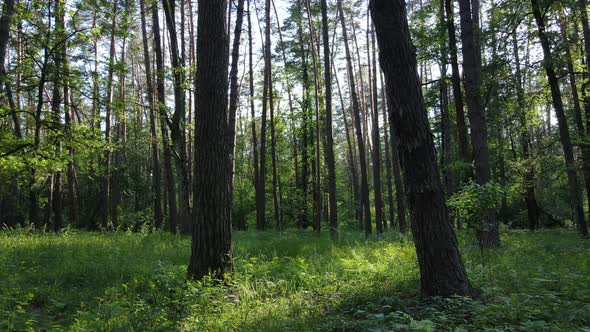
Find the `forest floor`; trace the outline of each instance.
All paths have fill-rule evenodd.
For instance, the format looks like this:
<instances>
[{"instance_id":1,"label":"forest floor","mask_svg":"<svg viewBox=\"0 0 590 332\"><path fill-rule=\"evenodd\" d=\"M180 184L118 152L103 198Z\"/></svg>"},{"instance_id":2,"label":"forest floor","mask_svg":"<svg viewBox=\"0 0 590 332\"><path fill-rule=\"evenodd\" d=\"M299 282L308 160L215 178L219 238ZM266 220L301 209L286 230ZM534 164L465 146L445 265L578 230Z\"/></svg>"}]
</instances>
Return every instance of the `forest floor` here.
<instances>
[{"instance_id":1,"label":"forest floor","mask_svg":"<svg viewBox=\"0 0 590 332\"><path fill-rule=\"evenodd\" d=\"M590 331L590 243L580 240L572 231L548 230L532 234L525 231L503 232L501 248L482 253L471 236L462 235L460 241L469 276L479 294L476 298L418 299L419 277L414 247L407 239L365 241L361 234L345 233L338 244L333 244L325 234L319 237L309 233L292 231L281 233L234 232L235 271L225 285L212 281L186 282L185 274L190 252L190 237L165 234L64 232L58 235L45 233L30 234L22 230L0 232L0 331L41 330L116 331L332 331Z\"/></svg>"}]
</instances>

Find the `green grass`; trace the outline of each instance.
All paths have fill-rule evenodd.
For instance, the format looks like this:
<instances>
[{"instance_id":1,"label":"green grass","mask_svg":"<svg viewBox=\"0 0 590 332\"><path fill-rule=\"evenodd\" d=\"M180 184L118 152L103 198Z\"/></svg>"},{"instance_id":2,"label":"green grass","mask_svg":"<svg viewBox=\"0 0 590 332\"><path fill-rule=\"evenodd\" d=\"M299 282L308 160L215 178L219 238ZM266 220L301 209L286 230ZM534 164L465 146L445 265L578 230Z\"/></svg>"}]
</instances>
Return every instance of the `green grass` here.
<instances>
[{"instance_id":1,"label":"green grass","mask_svg":"<svg viewBox=\"0 0 590 332\"><path fill-rule=\"evenodd\" d=\"M234 243L235 270L226 286L207 279L201 282L186 282L185 273L190 251L190 238L163 234L65 232L59 235L43 233L29 234L25 231L0 232L0 331L40 330L109 331L187 330L195 331L448 331L590 331L590 252L588 244L569 231L551 230L533 234L513 231L504 233L502 248L481 254L471 237L461 238L461 245L469 276L480 295L475 298L462 298L421 300L418 296L418 270L413 245L405 239L394 241L366 241L358 234L345 234L339 243L334 244L326 237L300 232L273 233L235 232Z\"/></svg>"}]
</instances>

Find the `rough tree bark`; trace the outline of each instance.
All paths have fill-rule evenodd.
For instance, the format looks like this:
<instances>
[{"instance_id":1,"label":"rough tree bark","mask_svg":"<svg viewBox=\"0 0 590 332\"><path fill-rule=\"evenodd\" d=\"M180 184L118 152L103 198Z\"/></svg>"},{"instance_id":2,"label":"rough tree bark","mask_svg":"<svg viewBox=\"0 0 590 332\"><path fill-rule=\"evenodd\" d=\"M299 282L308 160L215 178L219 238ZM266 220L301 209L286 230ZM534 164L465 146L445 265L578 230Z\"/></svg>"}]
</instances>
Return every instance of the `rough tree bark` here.
<instances>
[{"instance_id":1,"label":"rough tree bark","mask_svg":"<svg viewBox=\"0 0 590 332\"><path fill-rule=\"evenodd\" d=\"M192 252L188 269L189 278L199 279L210 273L217 278L221 278L232 270L231 253L231 204L229 191L231 161L229 147L227 105L228 107L228 37L226 25L227 0L198 1L197 56L196 92L195 97L196 122L195 139L195 179L196 185L194 205L195 209L192 246Z\"/></svg>"},{"instance_id":2,"label":"rough tree bark","mask_svg":"<svg viewBox=\"0 0 590 332\"><path fill-rule=\"evenodd\" d=\"M405 8L405 0L371 0L369 5L375 26L380 50L380 61L386 80L389 109L389 116L394 119L395 133L400 142L400 150L406 190L412 216L412 227L421 275L421 290L423 296L437 296L468 295L472 290L465 271L455 235L451 225L439 176L433 139L429 127L417 69L416 56L410 37Z\"/></svg>"},{"instance_id":3,"label":"rough tree bark","mask_svg":"<svg viewBox=\"0 0 590 332\"><path fill-rule=\"evenodd\" d=\"M383 118L384 136L385 159L386 177L387 195L388 211L389 223L392 234L395 230L394 203L394 198L392 176L392 165L390 147L390 142L388 130L389 130L387 113L387 102L385 89L385 85L383 75L380 74L380 82L382 87L381 92L381 109Z\"/></svg>"}]
</instances>

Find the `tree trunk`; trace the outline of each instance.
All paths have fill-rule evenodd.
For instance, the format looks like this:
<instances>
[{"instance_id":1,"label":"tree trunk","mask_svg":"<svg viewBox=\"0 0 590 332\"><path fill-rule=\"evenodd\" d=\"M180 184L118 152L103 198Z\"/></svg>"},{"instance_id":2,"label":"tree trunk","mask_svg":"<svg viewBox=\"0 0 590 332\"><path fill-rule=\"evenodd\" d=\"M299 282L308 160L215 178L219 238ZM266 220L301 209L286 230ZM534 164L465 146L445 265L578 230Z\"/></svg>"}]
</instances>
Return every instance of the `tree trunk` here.
<instances>
[{"instance_id":1,"label":"tree trunk","mask_svg":"<svg viewBox=\"0 0 590 332\"><path fill-rule=\"evenodd\" d=\"M449 47L452 75L451 79L452 83L457 125L457 136L458 154L460 159L464 164L460 174L459 181L466 184L471 176L471 172L470 168L471 160L468 138L467 126L465 120L464 106L461 85L461 80L458 61L458 56L456 35L454 21L454 14L452 0L445 0L446 21L449 41Z\"/></svg>"},{"instance_id":2,"label":"tree trunk","mask_svg":"<svg viewBox=\"0 0 590 332\"><path fill-rule=\"evenodd\" d=\"M285 84L287 92L288 98L289 115L291 124L290 128L292 135L292 143L294 166L294 175L295 173L294 181L295 185L299 185L299 164L298 157L297 136L295 124L295 117L293 103L292 90L292 83L290 80L288 71L284 70L285 80ZM279 18L274 1L275 0L271 0L272 3L276 21L277 21L277 29L279 37L284 68L287 68L287 59L285 49L285 44L284 42ZM281 210L282 213L285 210Z\"/></svg>"},{"instance_id":3,"label":"tree trunk","mask_svg":"<svg viewBox=\"0 0 590 332\"><path fill-rule=\"evenodd\" d=\"M372 83L372 143L373 183L375 206L376 230L378 237L383 231L383 203L381 189L381 155L380 144L379 121L378 95L377 90L377 66L375 46L375 34L371 32L371 40L373 57L372 58L372 71L371 75Z\"/></svg>"},{"instance_id":4,"label":"tree trunk","mask_svg":"<svg viewBox=\"0 0 590 332\"><path fill-rule=\"evenodd\" d=\"M109 54L107 79L105 107L106 107L105 122L105 141L107 145L111 145L111 124L113 97L113 79L115 64L115 37L117 26L118 0L113 1L112 11ZM103 181L102 196L102 219L103 227L106 227L110 221L116 224L116 220L110 220L111 214L111 162L112 156L111 158L110 146L105 153L104 159L105 173Z\"/></svg>"},{"instance_id":5,"label":"tree trunk","mask_svg":"<svg viewBox=\"0 0 590 332\"><path fill-rule=\"evenodd\" d=\"M231 160L229 147L227 106L228 68L228 37L226 25L227 0L217 1L198 1L197 63L195 109L197 113L195 136L195 177L196 185L194 205L195 209L192 246L192 252L188 269L189 278L199 279L211 273L213 277L221 279L232 270L231 253L231 204L229 191L231 179Z\"/></svg>"},{"instance_id":6,"label":"tree trunk","mask_svg":"<svg viewBox=\"0 0 590 332\"><path fill-rule=\"evenodd\" d=\"M406 191L412 215L412 228L420 268L422 296L440 296L467 295L471 293L471 287L465 271L455 235L451 225L438 172L434 145L429 127L419 79L417 72L416 55L410 39L410 34L405 12L405 0L371 0L369 5L375 26L380 50L380 61L386 80L390 119L394 119L396 137L400 140L400 154L402 161Z\"/></svg>"},{"instance_id":7,"label":"tree trunk","mask_svg":"<svg viewBox=\"0 0 590 332\"><path fill-rule=\"evenodd\" d=\"M64 43L64 54L66 54L64 58L64 115L66 136L68 144L69 158L67 169L68 194L69 224L74 227L79 227L78 208L78 184L76 174L76 166L74 160L75 154L75 150L73 146L73 124L74 114L72 104L72 99L70 93L70 84L69 77L70 73L68 60L67 59L67 43Z\"/></svg>"},{"instance_id":8,"label":"tree trunk","mask_svg":"<svg viewBox=\"0 0 590 332\"><path fill-rule=\"evenodd\" d=\"M154 201L154 208L155 228L160 229L163 223L162 200L162 193L160 160L157 139L156 122L154 102L154 95L152 79L150 55L148 43L148 38L146 26L145 9L145 0L140 0L140 10L144 60L147 88L146 86L149 110L150 132L152 156Z\"/></svg>"},{"instance_id":9,"label":"tree trunk","mask_svg":"<svg viewBox=\"0 0 590 332\"><path fill-rule=\"evenodd\" d=\"M565 60L568 72L570 87L572 95L572 101L574 113L574 118L576 126L578 139L583 140L587 138L586 131L584 124L578 91L577 82L571 53L568 42L564 47L565 49ZM585 188L589 206L590 208L590 149L585 146L581 146L582 168ZM559 22L560 30L563 38L568 39L568 33L565 18L562 13Z\"/></svg>"},{"instance_id":10,"label":"tree trunk","mask_svg":"<svg viewBox=\"0 0 590 332\"><path fill-rule=\"evenodd\" d=\"M178 217L179 227L184 233L189 231L190 206L189 201L189 186L186 159L187 161L185 131L184 133L185 121L185 95L183 86L185 81L184 76L184 70L179 51L176 28L175 0L163 0L163 4L166 22L169 34L172 71L174 84L173 84L175 108L170 126L171 136L174 149L174 158L177 182L178 182L178 196L179 204Z\"/></svg>"},{"instance_id":11,"label":"tree trunk","mask_svg":"<svg viewBox=\"0 0 590 332\"><path fill-rule=\"evenodd\" d=\"M463 67L465 75L465 85L468 113L471 129L471 141L473 149L473 158L475 166L475 174L474 179L477 184L484 185L491 180L489 160L488 137L481 76L481 59L478 38L479 34L478 23L474 19L477 15L477 0L460 0L461 36L463 43ZM477 236L481 248L491 248L499 246L499 234L495 209L486 209L482 214L480 223L477 228Z\"/></svg>"},{"instance_id":12,"label":"tree trunk","mask_svg":"<svg viewBox=\"0 0 590 332\"><path fill-rule=\"evenodd\" d=\"M324 153L325 160L328 173L328 177L327 181L329 198L329 223L330 235L333 240L337 238L337 208L336 185L335 159L334 156L334 142L332 130L332 80L328 25L327 0L321 0L322 24L322 36L324 56L324 77L326 89L325 94L325 124L326 146Z\"/></svg>"},{"instance_id":13,"label":"tree trunk","mask_svg":"<svg viewBox=\"0 0 590 332\"><path fill-rule=\"evenodd\" d=\"M395 230L394 203L393 185L392 178L392 165L390 147L390 142L388 130L389 130L387 113L387 109L386 102L387 104L386 93L386 87L384 82L383 75L379 74L382 88L381 93L381 106L383 119L384 135L385 157L386 178L387 194L388 210L389 224L391 229L392 235Z\"/></svg>"},{"instance_id":14,"label":"tree trunk","mask_svg":"<svg viewBox=\"0 0 590 332\"><path fill-rule=\"evenodd\" d=\"M238 0L237 7L237 14L232 48L231 53L230 87L229 112L228 130L229 142L229 147L231 154L232 165L231 170L231 179L232 177L230 192L231 197L232 195L231 201L233 201L233 188L235 169L235 158L236 150L235 152L236 136L236 113L238 108L239 96L238 73L239 50L240 46L244 8L244 0Z\"/></svg>"},{"instance_id":15,"label":"tree trunk","mask_svg":"<svg viewBox=\"0 0 590 332\"><path fill-rule=\"evenodd\" d=\"M585 76L584 74L585 81L582 87L582 92L584 104L586 118L587 124L586 128L587 134L590 134L590 27L588 21L588 17L586 4L587 0L577 0L578 5L581 18L583 32L585 63Z\"/></svg>"},{"instance_id":16,"label":"tree trunk","mask_svg":"<svg viewBox=\"0 0 590 332\"><path fill-rule=\"evenodd\" d=\"M543 50L544 58L543 64L546 72L551 92L552 102L558 122L560 138L564 154L571 204L577 228L580 235L585 238L588 237L588 229L585 221L578 177L576 173L573 152L570 135L557 76L555 72L550 42L545 30L545 22L537 0L531 0L533 12L538 29L538 35Z\"/></svg>"},{"instance_id":17,"label":"tree trunk","mask_svg":"<svg viewBox=\"0 0 590 332\"><path fill-rule=\"evenodd\" d=\"M370 235L372 231L369 197L369 192L367 176L367 172L366 155L360 116L360 106L358 96L356 92L356 86L350 51L348 43L348 38L342 6L342 0L338 0L338 9L340 16L340 20L344 41L348 75L354 118L354 125L356 130L357 142L359 151L359 155L361 174L361 200L364 211L363 215L364 219L365 235Z\"/></svg>"},{"instance_id":18,"label":"tree trunk","mask_svg":"<svg viewBox=\"0 0 590 332\"><path fill-rule=\"evenodd\" d=\"M308 51L305 47L303 32L303 13L302 0L297 0L297 9L299 14L297 22L298 33L298 39L300 46L300 51L302 66L302 113L302 138L301 142L302 166L300 181L300 189L302 197L300 212L298 218L298 228L304 228L308 226L308 190L309 168L309 139L310 135L309 130L309 90L308 55Z\"/></svg>"},{"instance_id":19,"label":"tree trunk","mask_svg":"<svg viewBox=\"0 0 590 332\"><path fill-rule=\"evenodd\" d=\"M41 67L37 91L37 101L34 119L34 147L35 151L38 151L41 143L41 119L44 102L44 90L48 74L49 54L50 32L48 28L45 38L46 46L43 51L43 63ZM29 171L29 221L33 223L37 228L41 227L41 213L39 204L38 193L36 186L36 171L33 166ZM48 7L50 8L52 2L48 2ZM50 16L51 11L49 8L48 12ZM48 17L48 21L50 21L51 17Z\"/></svg>"},{"instance_id":20,"label":"tree trunk","mask_svg":"<svg viewBox=\"0 0 590 332\"><path fill-rule=\"evenodd\" d=\"M162 137L164 161L164 170L168 204L169 223L170 231L174 233L179 226L177 209L175 185L174 176L172 171L171 150L168 139L168 126L171 125L166 113L165 96L164 68L162 46L159 21L158 7L154 4L152 8L152 28L154 36L154 43L156 62L156 78L158 109Z\"/></svg>"},{"instance_id":21,"label":"tree trunk","mask_svg":"<svg viewBox=\"0 0 590 332\"><path fill-rule=\"evenodd\" d=\"M63 71L63 63L65 56L65 50L62 45L53 55L54 62L53 83L53 90L51 104L54 125L59 128L61 125L61 114L62 92L63 83L62 79ZM63 227L63 208L62 191L63 187L61 170L54 173L53 200L53 219L52 224L54 231L58 232ZM55 33L60 41L65 37L65 26L64 22L65 10L65 0L54 0L54 7ZM60 155L62 148L61 140L56 143L56 154Z\"/></svg>"},{"instance_id":22,"label":"tree trunk","mask_svg":"<svg viewBox=\"0 0 590 332\"><path fill-rule=\"evenodd\" d=\"M0 18L0 88L4 86L4 81L6 74L6 72L4 67L6 58L6 52L9 40L10 34L10 28L12 17L15 12L14 4L14 0L5 0L3 8L2 15Z\"/></svg>"},{"instance_id":23,"label":"tree trunk","mask_svg":"<svg viewBox=\"0 0 590 332\"><path fill-rule=\"evenodd\" d=\"M260 175L259 163L258 144L256 132L255 112L254 93L254 83L253 60L253 47L252 26L251 21L250 0L248 0L248 27L249 49L249 95L252 121L251 125L252 137L254 172L254 182L256 194L257 224L257 229L260 222L264 220L264 209L260 210L259 194L264 195L264 187L260 188L261 184L259 179Z\"/></svg>"},{"instance_id":24,"label":"tree trunk","mask_svg":"<svg viewBox=\"0 0 590 332\"><path fill-rule=\"evenodd\" d=\"M390 137L392 160L392 166L394 178L396 195L397 215L397 221L398 219L400 233L405 234L407 233L406 210L406 201L405 203L406 196L403 184L403 177L401 171L399 148L399 141L396 136L395 131L394 119L390 116L388 116L388 120Z\"/></svg>"},{"instance_id":25,"label":"tree trunk","mask_svg":"<svg viewBox=\"0 0 590 332\"><path fill-rule=\"evenodd\" d=\"M267 84L266 88L267 90L268 102L270 110L271 150L272 176L272 192L273 196L274 218L276 231L280 229L280 209L277 188L278 185L277 180L277 167L276 146L274 100L272 71L271 54L271 0L266 0L265 11L265 72L267 76L266 80Z\"/></svg>"},{"instance_id":26,"label":"tree trunk","mask_svg":"<svg viewBox=\"0 0 590 332\"><path fill-rule=\"evenodd\" d=\"M262 108L261 131L260 154L260 162L258 182L256 195L257 215L257 219L256 230L264 230L266 226L265 216L266 206L265 188L266 176L266 125L269 94L270 64L270 31L267 37L265 32L265 38L266 39L264 46L264 72L263 85ZM266 23L269 30L270 28L270 24ZM269 21L271 16L266 15Z\"/></svg>"},{"instance_id":27,"label":"tree trunk","mask_svg":"<svg viewBox=\"0 0 590 332\"><path fill-rule=\"evenodd\" d=\"M314 83L315 136L315 154L312 165L312 169L314 184L313 200L314 208L314 221L313 228L316 232L320 232L321 228L322 211L321 180L320 140L321 140L319 115L320 109L320 87L318 71L318 58L316 51L319 47L315 37L314 25L312 21L312 14L310 0L305 0L309 30L309 40L312 57L312 63Z\"/></svg>"},{"instance_id":28,"label":"tree trunk","mask_svg":"<svg viewBox=\"0 0 590 332\"><path fill-rule=\"evenodd\" d=\"M445 189L446 197L450 197L454 191L454 172L452 168L451 161L452 156L451 147L452 142L451 137L451 121L449 113L448 91L447 78L447 67L448 61L445 47L441 44L440 50L441 62L440 69L441 73L440 84L440 100L442 136L442 156L441 164ZM439 15L441 26L444 26L447 19L445 13L444 2L440 0Z\"/></svg>"}]
</instances>

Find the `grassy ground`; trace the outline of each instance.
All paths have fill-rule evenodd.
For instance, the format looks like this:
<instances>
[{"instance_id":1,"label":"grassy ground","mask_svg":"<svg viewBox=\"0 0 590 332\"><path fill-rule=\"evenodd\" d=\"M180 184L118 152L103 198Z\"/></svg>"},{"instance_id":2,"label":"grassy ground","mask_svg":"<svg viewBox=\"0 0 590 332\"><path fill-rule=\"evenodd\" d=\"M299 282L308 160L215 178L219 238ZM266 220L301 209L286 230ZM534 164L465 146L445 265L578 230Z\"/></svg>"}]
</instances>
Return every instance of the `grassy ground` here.
<instances>
[{"instance_id":1,"label":"grassy ground","mask_svg":"<svg viewBox=\"0 0 590 332\"><path fill-rule=\"evenodd\" d=\"M501 249L481 254L471 237L461 238L461 245L469 276L480 294L476 299L464 298L420 300L418 296L418 271L413 245L404 239L395 241L366 241L352 234L345 235L337 245L324 238L307 233L235 233L235 271L227 287L208 280L196 283L184 281L191 239L164 234L98 233L28 234L24 232L0 232L0 331L38 330L115 331L181 330L205 331L466 331L590 331L590 246L568 231L553 230L531 234L527 232L508 232L503 235Z\"/></svg>"}]
</instances>

